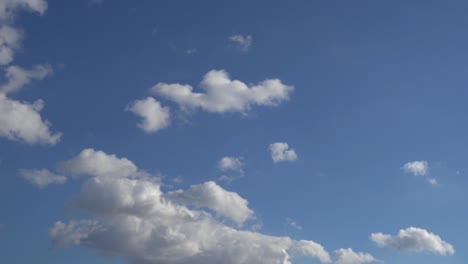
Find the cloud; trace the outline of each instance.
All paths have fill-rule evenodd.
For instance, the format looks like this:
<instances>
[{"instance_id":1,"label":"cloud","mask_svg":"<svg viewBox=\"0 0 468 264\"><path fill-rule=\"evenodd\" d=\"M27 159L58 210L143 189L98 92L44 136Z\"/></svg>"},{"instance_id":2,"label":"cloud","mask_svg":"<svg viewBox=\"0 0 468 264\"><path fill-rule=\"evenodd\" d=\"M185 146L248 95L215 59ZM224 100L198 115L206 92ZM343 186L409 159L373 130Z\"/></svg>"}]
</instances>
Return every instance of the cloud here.
<instances>
[{"instance_id":1,"label":"cloud","mask_svg":"<svg viewBox=\"0 0 468 264\"><path fill-rule=\"evenodd\" d=\"M76 209L87 213L89 217L85 219L72 220L67 223L58 220L49 230L55 246L81 246L94 249L103 254L123 257L131 264L183 264L187 263L200 264L216 264L220 263L231 264L291 264L290 259L300 256L319 259L324 263L330 262L327 251L318 243L306 240L296 241L288 237L276 237L252 231L238 229L229 225L212 215L212 211L225 214L239 222L254 214L248 209L246 200L235 193L226 191L212 182L192 186L188 190L166 193L162 192L160 182L150 177L125 177L109 175L109 157L119 164L123 161L133 162L99 151L84 150L83 152L99 153L107 158L91 158L80 159L80 168L92 168L78 171L94 176L86 180L82 187L79 198L75 203ZM234 210L231 212L220 208L221 205ZM95 169L102 165L106 169ZM203 210L204 206L212 210ZM179 200L176 204L173 199Z\"/></svg>"},{"instance_id":2,"label":"cloud","mask_svg":"<svg viewBox=\"0 0 468 264\"><path fill-rule=\"evenodd\" d=\"M19 171L19 175L24 179L30 183L40 188L44 188L52 184L64 184L67 180L68 179L64 176L58 175L46 169L40 169L26 170L24 169Z\"/></svg>"},{"instance_id":3,"label":"cloud","mask_svg":"<svg viewBox=\"0 0 468 264\"><path fill-rule=\"evenodd\" d=\"M286 217L287 224L295 229L300 230L302 230L302 226L299 224L293 219L288 217L287 219Z\"/></svg>"},{"instance_id":4,"label":"cloud","mask_svg":"<svg viewBox=\"0 0 468 264\"><path fill-rule=\"evenodd\" d=\"M0 93L0 137L4 137L11 140L23 142L30 144L40 144L53 145L59 142L62 135L61 133L53 133L49 130L50 124L47 120L42 119L39 112L41 111L44 106L44 102L42 100L38 100L31 104L29 103L16 101L8 98L4 95Z\"/></svg>"},{"instance_id":5,"label":"cloud","mask_svg":"<svg viewBox=\"0 0 468 264\"><path fill-rule=\"evenodd\" d=\"M17 91L29 83L34 79L41 80L52 74L53 72L52 68L48 65L36 65L33 69L29 70L24 69L18 66L9 66L6 70L6 77L8 81L0 87L0 92L7 94Z\"/></svg>"},{"instance_id":6,"label":"cloud","mask_svg":"<svg viewBox=\"0 0 468 264\"><path fill-rule=\"evenodd\" d=\"M150 96L145 99L137 100L132 103L125 109L143 118L143 121L136 125L145 131L145 132L150 133L158 131L170 125L170 111L168 107L162 107L160 103Z\"/></svg>"},{"instance_id":7,"label":"cloud","mask_svg":"<svg viewBox=\"0 0 468 264\"><path fill-rule=\"evenodd\" d=\"M269 151L270 149L272 159L275 163L283 161L294 161L297 159L297 155L294 149L290 149L288 143L282 142L277 142L269 145Z\"/></svg>"},{"instance_id":8,"label":"cloud","mask_svg":"<svg viewBox=\"0 0 468 264\"><path fill-rule=\"evenodd\" d=\"M335 264L360 264L377 262L381 262L373 257L371 254L367 253L357 252L358 253L355 252L350 248L346 249L343 249L335 250L335 260L336 258Z\"/></svg>"},{"instance_id":9,"label":"cloud","mask_svg":"<svg viewBox=\"0 0 468 264\"><path fill-rule=\"evenodd\" d=\"M44 14L48 6L47 1L43 0L2 0L0 3L0 20L6 20L14 18L16 12L21 9L41 14Z\"/></svg>"},{"instance_id":10,"label":"cloud","mask_svg":"<svg viewBox=\"0 0 468 264\"><path fill-rule=\"evenodd\" d=\"M402 167L401 168L404 172L413 174L415 176L425 176L428 172L429 169L427 161L412 161L414 162L409 162L407 163Z\"/></svg>"},{"instance_id":11,"label":"cloud","mask_svg":"<svg viewBox=\"0 0 468 264\"><path fill-rule=\"evenodd\" d=\"M0 65L6 65L12 62L14 58L14 54L16 49L20 48L22 39L23 39L23 35L22 31L14 27L6 25L2 25L0 28Z\"/></svg>"},{"instance_id":12,"label":"cloud","mask_svg":"<svg viewBox=\"0 0 468 264\"><path fill-rule=\"evenodd\" d=\"M438 183L437 179L433 178L428 178L427 181L432 185L438 185Z\"/></svg>"},{"instance_id":13,"label":"cloud","mask_svg":"<svg viewBox=\"0 0 468 264\"><path fill-rule=\"evenodd\" d=\"M292 254L296 256L315 256L323 263L331 263L331 260L329 254L324 248L323 246L319 244L312 241L304 240L294 241L290 249L291 253Z\"/></svg>"},{"instance_id":14,"label":"cloud","mask_svg":"<svg viewBox=\"0 0 468 264\"><path fill-rule=\"evenodd\" d=\"M236 193L227 191L212 181L210 181L205 183L197 185L192 185L187 191L179 190L167 193L167 198L182 205L195 206L199 208L207 208L211 209L220 215L232 220L240 226L243 225L246 220L253 218L254 214L252 210L248 207L248 202Z\"/></svg>"},{"instance_id":15,"label":"cloud","mask_svg":"<svg viewBox=\"0 0 468 264\"><path fill-rule=\"evenodd\" d=\"M185 110L193 110L199 108L209 112L219 113L232 112L237 112L246 113L253 105L270 106L275 106L288 99L290 94L295 88L284 84L278 79L268 79L256 85L250 86L238 80L231 80L227 72L220 70L212 70L205 75L200 86L206 93L201 93L193 92L193 87L189 85L174 83L175 84L159 83L151 88L151 92L174 102L180 107Z\"/></svg>"},{"instance_id":16,"label":"cloud","mask_svg":"<svg viewBox=\"0 0 468 264\"><path fill-rule=\"evenodd\" d=\"M246 36L239 34L235 34L228 37L229 41L235 45L240 51L246 52L250 49L253 39L251 35L246 35Z\"/></svg>"},{"instance_id":17,"label":"cloud","mask_svg":"<svg viewBox=\"0 0 468 264\"><path fill-rule=\"evenodd\" d=\"M21 30L13 26L12 25L15 16L17 11L22 10L20 9L35 12L39 14L43 14L47 9L47 2L43 0L4 0L0 2L0 65L6 65L12 62L14 58L15 51L21 47L21 42L23 38L23 34Z\"/></svg>"},{"instance_id":18,"label":"cloud","mask_svg":"<svg viewBox=\"0 0 468 264\"><path fill-rule=\"evenodd\" d=\"M98 177L96 176L105 177L129 177L137 174L137 167L129 160L125 158L119 158L115 155L110 155L102 151L99 151L89 148L83 150L75 157L69 160L60 162L57 167L60 172L77 176L84 175Z\"/></svg>"},{"instance_id":19,"label":"cloud","mask_svg":"<svg viewBox=\"0 0 468 264\"><path fill-rule=\"evenodd\" d=\"M242 157L235 157L225 156L220 159L218 163L218 168L222 171L236 171L242 174L243 174L243 169L244 164L242 160Z\"/></svg>"},{"instance_id":20,"label":"cloud","mask_svg":"<svg viewBox=\"0 0 468 264\"><path fill-rule=\"evenodd\" d=\"M408 227L410 228L400 230L398 235L394 236L386 234L380 233L375 233L371 234L371 240L381 247L386 247L391 248L398 251L403 251L424 252L422 251L430 252L441 255L452 255L456 252L453 246L447 242L443 241L438 235L431 233L426 230L420 228L412 227Z\"/></svg>"}]
</instances>

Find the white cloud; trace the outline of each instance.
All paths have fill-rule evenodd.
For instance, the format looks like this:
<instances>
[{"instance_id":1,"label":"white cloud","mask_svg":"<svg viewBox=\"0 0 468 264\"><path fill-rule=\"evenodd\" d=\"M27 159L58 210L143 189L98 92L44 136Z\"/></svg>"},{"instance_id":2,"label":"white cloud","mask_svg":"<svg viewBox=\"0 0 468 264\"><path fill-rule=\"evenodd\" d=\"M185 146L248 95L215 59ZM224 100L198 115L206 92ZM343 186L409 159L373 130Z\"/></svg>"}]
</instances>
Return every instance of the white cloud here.
<instances>
[{"instance_id":1,"label":"white cloud","mask_svg":"<svg viewBox=\"0 0 468 264\"><path fill-rule=\"evenodd\" d=\"M0 3L0 20L6 20L14 18L16 12L21 9L38 13L42 15L46 11L48 6L47 1L43 0L2 0Z\"/></svg>"},{"instance_id":2,"label":"white cloud","mask_svg":"<svg viewBox=\"0 0 468 264\"><path fill-rule=\"evenodd\" d=\"M155 94L161 96L178 104L183 110L191 110L199 108L211 112L219 113L230 112L238 112L245 113L254 105L271 106L275 106L288 99L290 94L295 89L291 86L285 85L278 79L268 79L256 85L250 86L238 80L231 80L227 72L220 70L212 70L205 75L200 86L206 93L201 93L193 92L193 88L191 85L159 83L150 89Z\"/></svg>"},{"instance_id":3,"label":"white cloud","mask_svg":"<svg viewBox=\"0 0 468 264\"><path fill-rule=\"evenodd\" d=\"M335 260L336 258L335 264L361 264L377 262L381 262L373 257L371 254L367 253L357 252L355 252L350 248L346 249L343 249L335 250Z\"/></svg>"},{"instance_id":4,"label":"white cloud","mask_svg":"<svg viewBox=\"0 0 468 264\"><path fill-rule=\"evenodd\" d=\"M290 249L292 255L297 256L314 256L318 258L322 263L331 263L331 260L329 254L324 248L323 246L319 244L312 241L304 240L300 240L294 242Z\"/></svg>"},{"instance_id":5,"label":"white cloud","mask_svg":"<svg viewBox=\"0 0 468 264\"><path fill-rule=\"evenodd\" d=\"M432 185L438 185L438 183L437 179L433 178L428 178L427 181Z\"/></svg>"},{"instance_id":6,"label":"white cloud","mask_svg":"<svg viewBox=\"0 0 468 264\"><path fill-rule=\"evenodd\" d=\"M82 220L73 220L68 223L58 222L48 231L56 246L82 246L92 248L104 254L121 256L132 264L183 264L187 263L200 264L216 264L220 263L231 264L291 264L290 259L296 256L303 256L320 259L324 263L330 263L328 254L322 246L312 241L295 241L288 237L278 237L266 235L256 232L236 229L213 216L209 210L195 209L185 205L186 202L196 207L207 207L242 222L245 217L253 215L252 211L247 207L247 201L235 193L229 192L211 182L193 186L188 190L177 194L184 202L176 204L167 196L175 196L170 193L164 194L158 181L148 177L116 177L108 174L108 159L82 159L80 167L94 168L83 170L95 177L87 179L82 188L76 208L87 213L91 218ZM244 212L238 215L219 209L220 205ZM106 169L96 169L101 163Z\"/></svg>"},{"instance_id":7,"label":"white cloud","mask_svg":"<svg viewBox=\"0 0 468 264\"><path fill-rule=\"evenodd\" d=\"M295 229L300 230L302 230L302 226L299 224L293 219L288 217L287 219L286 217L286 220L287 224Z\"/></svg>"},{"instance_id":8,"label":"white cloud","mask_svg":"<svg viewBox=\"0 0 468 264\"><path fill-rule=\"evenodd\" d=\"M82 175L106 177L129 177L137 174L137 167L129 160L125 158L119 158L115 155L106 153L102 151L99 151L90 148L82 150L76 157L69 160L60 162L57 169L61 172L78 176Z\"/></svg>"},{"instance_id":9,"label":"white cloud","mask_svg":"<svg viewBox=\"0 0 468 264\"><path fill-rule=\"evenodd\" d=\"M248 201L239 196L237 193L227 191L212 181L211 181L197 185L192 185L187 191L179 190L167 193L168 199L183 205L195 206L199 208L207 208L211 209L220 215L231 219L239 225L243 225L244 222L250 218L253 218L254 214L252 210L248 206Z\"/></svg>"},{"instance_id":10,"label":"white cloud","mask_svg":"<svg viewBox=\"0 0 468 264\"><path fill-rule=\"evenodd\" d=\"M24 69L18 66L9 66L6 70L6 77L8 81L0 87L0 92L7 94L17 91L29 83L34 79L41 80L52 74L53 72L52 68L48 65L36 65L33 69L29 70Z\"/></svg>"},{"instance_id":11,"label":"white cloud","mask_svg":"<svg viewBox=\"0 0 468 264\"><path fill-rule=\"evenodd\" d=\"M218 163L218 168L222 171L236 171L242 174L243 174L243 169L242 169L244 165L242 157L235 157L225 156L220 159Z\"/></svg>"},{"instance_id":12,"label":"white cloud","mask_svg":"<svg viewBox=\"0 0 468 264\"><path fill-rule=\"evenodd\" d=\"M19 173L20 176L32 184L40 188L44 188L52 184L64 184L67 180L68 179L64 176L58 175L46 169L36 169L32 170L20 170Z\"/></svg>"},{"instance_id":13,"label":"white cloud","mask_svg":"<svg viewBox=\"0 0 468 264\"><path fill-rule=\"evenodd\" d=\"M290 149L288 143L282 142L277 142L269 145L269 149L271 153L272 160L276 163L276 162L287 161L294 161L297 159L297 155L294 149Z\"/></svg>"},{"instance_id":14,"label":"white cloud","mask_svg":"<svg viewBox=\"0 0 468 264\"><path fill-rule=\"evenodd\" d=\"M234 35L230 35L228 39L234 44L235 44L238 49L244 52L247 52L251 46L253 39L251 35L247 35L245 36L240 34L236 34Z\"/></svg>"},{"instance_id":15,"label":"white cloud","mask_svg":"<svg viewBox=\"0 0 468 264\"><path fill-rule=\"evenodd\" d=\"M149 98L133 101L126 109L126 110L131 112L142 117L144 121L138 123L138 127L149 133L155 132L169 126L170 122L170 111L168 107L163 107L158 101L151 97L147 97Z\"/></svg>"},{"instance_id":16,"label":"white cloud","mask_svg":"<svg viewBox=\"0 0 468 264\"><path fill-rule=\"evenodd\" d=\"M407 173L410 173L414 175L415 176L423 176L427 175L429 169L428 162L426 161L413 161L405 164L401 169Z\"/></svg>"},{"instance_id":17,"label":"white cloud","mask_svg":"<svg viewBox=\"0 0 468 264\"><path fill-rule=\"evenodd\" d=\"M23 34L21 30L11 25L13 22L16 12L21 9L38 13L43 14L47 9L47 2L44 0L1 0L0 3L0 65L6 65L12 62L14 58L15 51L21 47L21 41L23 38Z\"/></svg>"},{"instance_id":18,"label":"white cloud","mask_svg":"<svg viewBox=\"0 0 468 264\"><path fill-rule=\"evenodd\" d=\"M16 101L8 98L4 95L0 93L0 137L4 137L11 140L24 142L28 144L45 144L52 145L57 144L61 137L61 133L53 133L49 131L50 124L47 120L43 120L39 113L44 106L44 102L42 100L38 100L32 104Z\"/></svg>"},{"instance_id":19,"label":"white cloud","mask_svg":"<svg viewBox=\"0 0 468 264\"><path fill-rule=\"evenodd\" d=\"M23 35L22 31L16 28L6 25L2 25L0 28L0 65L6 65L12 62L14 58L14 54L16 49L20 48L22 39L23 39Z\"/></svg>"},{"instance_id":20,"label":"white cloud","mask_svg":"<svg viewBox=\"0 0 468 264\"><path fill-rule=\"evenodd\" d=\"M413 227L408 227L410 228L400 230L398 235L394 236L386 234L380 233L375 233L371 234L371 240L381 247L388 247L398 251L408 251L421 252L425 251L430 252L441 255L452 255L456 252L453 246L447 242L443 241L438 235L431 233L424 229Z\"/></svg>"}]
</instances>

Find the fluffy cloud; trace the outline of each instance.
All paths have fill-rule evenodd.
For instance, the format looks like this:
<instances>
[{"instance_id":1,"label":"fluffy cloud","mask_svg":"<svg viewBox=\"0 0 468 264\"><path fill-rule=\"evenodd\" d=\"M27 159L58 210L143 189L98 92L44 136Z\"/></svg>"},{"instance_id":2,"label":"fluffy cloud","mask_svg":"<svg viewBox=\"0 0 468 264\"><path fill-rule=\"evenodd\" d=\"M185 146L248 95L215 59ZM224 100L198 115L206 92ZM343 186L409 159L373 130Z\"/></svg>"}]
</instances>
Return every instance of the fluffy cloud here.
<instances>
[{"instance_id":1,"label":"fluffy cloud","mask_svg":"<svg viewBox=\"0 0 468 264\"><path fill-rule=\"evenodd\" d=\"M129 177L137 174L137 167L129 160L125 158L119 158L115 155L110 155L102 151L99 151L90 148L82 150L76 157L69 160L60 162L57 169L61 172L77 176L84 175L98 177L96 176L105 177Z\"/></svg>"},{"instance_id":2,"label":"fluffy cloud","mask_svg":"<svg viewBox=\"0 0 468 264\"><path fill-rule=\"evenodd\" d=\"M170 200L183 205L195 206L199 208L207 208L211 209L220 215L228 218L241 225L248 219L253 217L253 211L248 206L248 201L239 196L237 193L227 191L212 181L211 181L198 185L193 185L187 191L179 190L167 193L167 196Z\"/></svg>"},{"instance_id":3,"label":"fluffy cloud","mask_svg":"<svg viewBox=\"0 0 468 264\"><path fill-rule=\"evenodd\" d=\"M175 83L176 84L159 83L150 89L155 94L161 96L178 104L182 109L187 110L195 109L199 108L211 112L219 113L230 112L238 112L245 113L254 105L271 106L275 106L288 99L290 94L295 89L291 86L285 85L278 79L268 79L256 85L250 86L238 80L231 80L227 72L220 70L212 70L205 75L200 86L206 93L201 93L193 92L193 86Z\"/></svg>"},{"instance_id":4,"label":"fluffy cloud","mask_svg":"<svg viewBox=\"0 0 468 264\"><path fill-rule=\"evenodd\" d=\"M137 100L131 103L126 109L126 110L131 112L142 117L144 121L138 123L138 127L149 133L158 131L170 125L170 111L168 107L162 107L160 103L153 98L149 97L142 100Z\"/></svg>"},{"instance_id":5,"label":"fluffy cloud","mask_svg":"<svg viewBox=\"0 0 468 264\"><path fill-rule=\"evenodd\" d=\"M431 233L426 230L420 228L412 227L408 227L410 228L400 230L398 235L394 236L386 234L380 233L373 233L371 236L371 240L381 247L388 247L400 251L408 251L421 252L425 251L430 252L441 255L452 255L456 252L453 246L447 242L443 241L438 235Z\"/></svg>"},{"instance_id":6,"label":"fluffy cloud","mask_svg":"<svg viewBox=\"0 0 468 264\"><path fill-rule=\"evenodd\" d=\"M11 140L24 142L28 144L43 144L54 145L61 139L61 133L53 133L49 130L50 124L47 120L42 119L39 112L44 108L44 103L41 99L31 104L17 101L8 98L4 95L0 93L0 137L4 137Z\"/></svg>"},{"instance_id":7,"label":"fluffy cloud","mask_svg":"<svg viewBox=\"0 0 468 264\"><path fill-rule=\"evenodd\" d=\"M243 172L242 167L243 169L244 164L241 157L232 157L226 156L222 158L221 158L218 163L218 168L222 171L237 171L242 174Z\"/></svg>"},{"instance_id":8,"label":"fluffy cloud","mask_svg":"<svg viewBox=\"0 0 468 264\"><path fill-rule=\"evenodd\" d=\"M400 168L407 173L410 173L416 176L425 176L428 172L429 167L427 161L412 161L414 162L409 162Z\"/></svg>"},{"instance_id":9,"label":"fluffy cloud","mask_svg":"<svg viewBox=\"0 0 468 264\"><path fill-rule=\"evenodd\" d=\"M297 155L294 149L290 149L288 143L282 142L276 142L278 143L273 143L269 145L269 149L271 153L272 160L276 163L276 162L287 161L294 161L297 159Z\"/></svg>"},{"instance_id":10,"label":"fluffy cloud","mask_svg":"<svg viewBox=\"0 0 468 264\"><path fill-rule=\"evenodd\" d=\"M252 43L253 38L252 37L251 35L247 35L245 36L240 34L236 34L234 35L230 35L228 39L240 50L244 52L247 52L249 49Z\"/></svg>"},{"instance_id":11,"label":"fluffy cloud","mask_svg":"<svg viewBox=\"0 0 468 264\"><path fill-rule=\"evenodd\" d=\"M335 250L335 260L336 258L335 264L360 264L377 262L381 262L373 257L371 254L367 253L357 252L358 253L355 252L350 248L346 249L343 249Z\"/></svg>"},{"instance_id":12,"label":"fluffy cloud","mask_svg":"<svg viewBox=\"0 0 468 264\"><path fill-rule=\"evenodd\" d=\"M164 194L159 181L149 177L129 177L113 176L108 173L109 158L119 164L123 159L99 151L83 150L93 155L99 153L106 158L93 159L89 158L79 159L80 168L92 168L77 170L95 177L88 178L83 186L78 200L75 204L78 209L88 213L91 219L73 220L67 223L58 220L50 229L49 233L56 246L82 246L95 249L104 254L121 256L130 263L141 264L183 264L187 263L202 264L224 263L229 264L291 264L290 259L296 256L305 256L319 259L324 263L330 263L329 255L322 246L312 241L295 241L288 237L279 237L264 235L257 232L236 229L215 217L208 211L191 207L206 207L242 222L244 218L249 217L254 214L247 206L247 201L235 193L226 191L212 182L193 186L186 191L178 191ZM244 213L239 215L232 215L219 207L221 205ZM104 169L95 169L101 162Z\"/></svg>"},{"instance_id":13,"label":"fluffy cloud","mask_svg":"<svg viewBox=\"0 0 468 264\"><path fill-rule=\"evenodd\" d=\"M24 69L18 66L9 66L6 70L6 78L8 81L0 87L0 92L7 94L9 93L16 92L34 79L37 80L41 80L53 73L52 68L48 65L36 65L33 69L29 70ZM1 58L1 51L0 56Z\"/></svg>"},{"instance_id":14,"label":"fluffy cloud","mask_svg":"<svg viewBox=\"0 0 468 264\"><path fill-rule=\"evenodd\" d=\"M64 184L67 180L68 179L64 176L58 175L46 169L36 169L32 170L20 170L19 173L20 176L32 184L40 188L44 188L52 184Z\"/></svg>"}]
</instances>

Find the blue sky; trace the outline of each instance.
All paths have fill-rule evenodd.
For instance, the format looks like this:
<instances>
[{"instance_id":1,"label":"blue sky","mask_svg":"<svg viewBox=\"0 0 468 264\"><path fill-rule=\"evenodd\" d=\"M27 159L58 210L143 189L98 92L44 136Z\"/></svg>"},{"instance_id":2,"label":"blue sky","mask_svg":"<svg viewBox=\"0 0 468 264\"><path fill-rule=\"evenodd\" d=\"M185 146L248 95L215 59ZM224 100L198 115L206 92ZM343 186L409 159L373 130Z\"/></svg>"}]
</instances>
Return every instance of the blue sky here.
<instances>
[{"instance_id":1,"label":"blue sky","mask_svg":"<svg viewBox=\"0 0 468 264\"><path fill-rule=\"evenodd\" d=\"M466 204L468 127L467 119L468 4L463 1L185 1L116 1L0 0L0 209L0 263L178 264L219 263L334 263L459 264L468 262L466 231L468 227Z\"/></svg>"}]
</instances>

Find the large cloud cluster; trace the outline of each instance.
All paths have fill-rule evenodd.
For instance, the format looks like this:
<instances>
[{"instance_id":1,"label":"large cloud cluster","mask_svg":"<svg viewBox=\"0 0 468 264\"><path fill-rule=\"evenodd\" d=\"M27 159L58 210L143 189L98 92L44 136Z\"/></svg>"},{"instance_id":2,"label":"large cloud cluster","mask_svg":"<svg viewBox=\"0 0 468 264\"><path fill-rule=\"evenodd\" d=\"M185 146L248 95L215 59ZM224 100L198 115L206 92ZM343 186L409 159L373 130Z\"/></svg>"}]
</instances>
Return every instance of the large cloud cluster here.
<instances>
[{"instance_id":1,"label":"large cloud cluster","mask_svg":"<svg viewBox=\"0 0 468 264\"><path fill-rule=\"evenodd\" d=\"M59 221L49 230L56 246L78 245L96 249L102 253L121 256L133 263L151 263L166 264L198 263L202 264L216 263L239 264L248 263L289 264L292 257L305 256L315 258L324 263L332 263L329 254L319 243L304 240L296 241L288 237L276 237L233 227L224 221L228 219L239 225L254 217L254 211L248 207L247 201L236 193L227 191L213 182L193 186L185 191L180 190L167 193L162 192L159 180L138 169L131 161L91 149L86 149L72 159L59 163L59 168L62 173L72 175L90 175L83 185L78 199L74 204L76 208L90 215L90 219L73 220L66 223Z\"/></svg>"}]
</instances>

